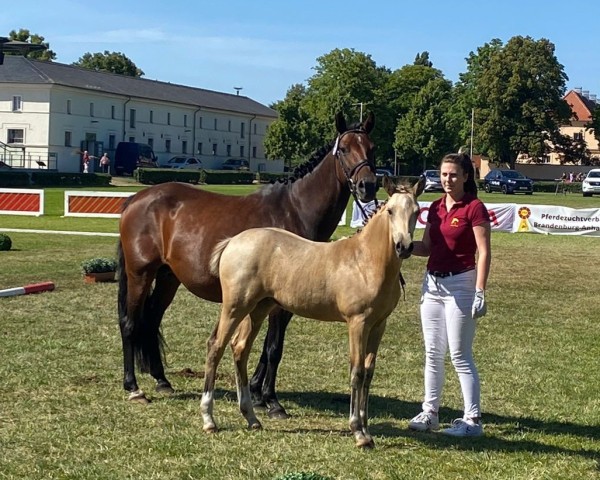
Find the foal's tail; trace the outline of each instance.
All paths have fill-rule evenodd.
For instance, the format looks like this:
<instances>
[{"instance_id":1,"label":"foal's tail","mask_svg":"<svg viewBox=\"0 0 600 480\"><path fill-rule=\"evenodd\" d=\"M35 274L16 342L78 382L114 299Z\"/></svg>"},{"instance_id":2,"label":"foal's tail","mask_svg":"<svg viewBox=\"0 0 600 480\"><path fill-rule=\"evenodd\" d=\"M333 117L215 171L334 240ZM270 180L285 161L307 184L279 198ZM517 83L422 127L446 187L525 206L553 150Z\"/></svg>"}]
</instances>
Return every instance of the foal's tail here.
<instances>
[{"instance_id":1,"label":"foal's tail","mask_svg":"<svg viewBox=\"0 0 600 480\"><path fill-rule=\"evenodd\" d=\"M227 246L231 239L232 238L227 238L219 242L213 250L209 264L209 271L213 276L218 277L219 275L219 265L222 254L224 250Z\"/></svg>"}]
</instances>

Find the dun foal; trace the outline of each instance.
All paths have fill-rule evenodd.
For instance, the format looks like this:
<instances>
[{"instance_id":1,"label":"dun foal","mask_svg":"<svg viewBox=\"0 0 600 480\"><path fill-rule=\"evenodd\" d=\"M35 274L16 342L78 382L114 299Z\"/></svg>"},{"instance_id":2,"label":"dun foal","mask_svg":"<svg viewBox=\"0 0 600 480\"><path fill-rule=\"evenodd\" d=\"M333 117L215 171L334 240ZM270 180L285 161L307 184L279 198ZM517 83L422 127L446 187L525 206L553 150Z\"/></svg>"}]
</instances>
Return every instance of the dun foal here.
<instances>
[{"instance_id":1,"label":"dun foal","mask_svg":"<svg viewBox=\"0 0 600 480\"><path fill-rule=\"evenodd\" d=\"M201 405L205 432L217 431L213 415L214 391L216 370L228 342L236 334L231 343L234 358L239 406L251 429L260 429L261 425L254 412L248 384L247 363L252 344L264 319L275 304L292 313L317 320L347 322L349 333L351 375L350 428L359 447L374 447L374 442L368 431L368 397L378 348L385 329L387 318L396 306L400 295L399 275L402 261L410 256L413 247L412 238L419 209L416 199L425 186L422 180L410 188L396 185L385 177L384 186L390 197L386 203L369 221L362 231L349 238L329 243L313 242L283 230L274 228L250 229L217 245L211 260L211 271L219 274L223 295L223 303L219 321L208 340L204 387Z\"/></svg>"}]
</instances>

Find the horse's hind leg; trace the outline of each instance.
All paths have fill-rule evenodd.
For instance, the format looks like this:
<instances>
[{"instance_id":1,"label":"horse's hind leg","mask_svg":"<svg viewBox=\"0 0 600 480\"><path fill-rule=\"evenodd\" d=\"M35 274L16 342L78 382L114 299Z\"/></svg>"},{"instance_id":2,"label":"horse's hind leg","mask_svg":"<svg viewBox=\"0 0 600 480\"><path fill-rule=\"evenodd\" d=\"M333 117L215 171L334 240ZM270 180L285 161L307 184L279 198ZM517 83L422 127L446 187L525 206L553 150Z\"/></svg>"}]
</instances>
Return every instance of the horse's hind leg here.
<instances>
[{"instance_id":1,"label":"horse's hind leg","mask_svg":"<svg viewBox=\"0 0 600 480\"><path fill-rule=\"evenodd\" d=\"M268 407L268 414L270 418L285 419L289 418L289 416L284 408L279 402L275 390L275 386L278 368L282 358L285 333L287 327L292 317L292 313L286 311L276 307L269 315L269 321L268 330L266 335L260 360L250 383L250 390L255 401L255 405L262 405Z\"/></svg>"},{"instance_id":2,"label":"horse's hind leg","mask_svg":"<svg viewBox=\"0 0 600 480\"><path fill-rule=\"evenodd\" d=\"M268 312L272 308L273 304L270 300L265 300L248 316L242 322L239 326L231 342L231 346L233 354L236 371L236 381L239 405L240 411L247 421L249 429L260 429L261 425L255 414L252 402L248 381L248 372L247 368L248 360L253 343Z\"/></svg>"},{"instance_id":3,"label":"horse's hind leg","mask_svg":"<svg viewBox=\"0 0 600 480\"><path fill-rule=\"evenodd\" d=\"M158 271L153 292L147 299L145 307L145 315L151 335L148 336L148 345L146 346L150 373L157 383L156 388L156 392L171 393L174 391L170 383L166 378L163 365L162 344L162 337L160 333L160 325L163 317L166 310L173 300L180 283L167 265L163 265Z\"/></svg>"}]
</instances>

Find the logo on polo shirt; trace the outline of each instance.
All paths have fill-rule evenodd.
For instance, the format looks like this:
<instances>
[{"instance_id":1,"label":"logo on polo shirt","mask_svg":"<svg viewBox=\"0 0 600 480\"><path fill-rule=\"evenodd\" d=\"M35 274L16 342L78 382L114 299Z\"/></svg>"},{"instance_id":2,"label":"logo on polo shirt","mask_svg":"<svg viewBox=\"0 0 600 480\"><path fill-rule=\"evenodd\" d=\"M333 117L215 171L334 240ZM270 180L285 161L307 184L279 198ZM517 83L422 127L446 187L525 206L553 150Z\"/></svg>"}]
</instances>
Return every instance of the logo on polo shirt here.
<instances>
[{"instance_id":1,"label":"logo on polo shirt","mask_svg":"<svg viewBox=\"0 0 600 480\"><path fill-rule=\"evenodd\" d=\"M459 223L459 219L457 217L453 217L450 224L451 227L458 227Z\"/></svg>"}]
</instances>

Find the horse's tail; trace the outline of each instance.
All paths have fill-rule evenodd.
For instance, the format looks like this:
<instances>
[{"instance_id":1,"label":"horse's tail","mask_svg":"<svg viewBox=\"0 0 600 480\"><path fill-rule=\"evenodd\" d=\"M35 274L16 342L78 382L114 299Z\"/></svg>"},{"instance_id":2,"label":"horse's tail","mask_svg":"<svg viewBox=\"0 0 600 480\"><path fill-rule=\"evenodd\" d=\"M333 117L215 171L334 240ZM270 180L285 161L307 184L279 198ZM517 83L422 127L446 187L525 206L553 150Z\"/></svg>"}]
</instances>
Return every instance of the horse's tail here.
<instances>
[{"instance_id":1,"label":"horse's tail","mask_svg":"<svg viewBox=\"0 0 600 480\"><path fill-rule=\"evenodd\" d=\"M227 238L219 242L213 250L209 264L209 270L212 275L218 277L219 275L219 265L222 254L224 250L227 246L231 239L232 238Z\"/></svg>"},{"instance_id":2,"label":"horse's tail","mask_svg":"<svg viewBox=\"0 0 600 480\"><path fill-rule=\"evenodd\" d=\"M159 327L160 319L155 316L154 299L151 291L145 298L142 312L138 315L132 316L127 307L128 285L124 254L120 239L117 247L118 267L118 312L122 336L127 338L131 343L139 370L144 373L150 372L150 365L156 361L158 355L166 365L165 350L166 344Z\"/></svg>"}]
</instances>

